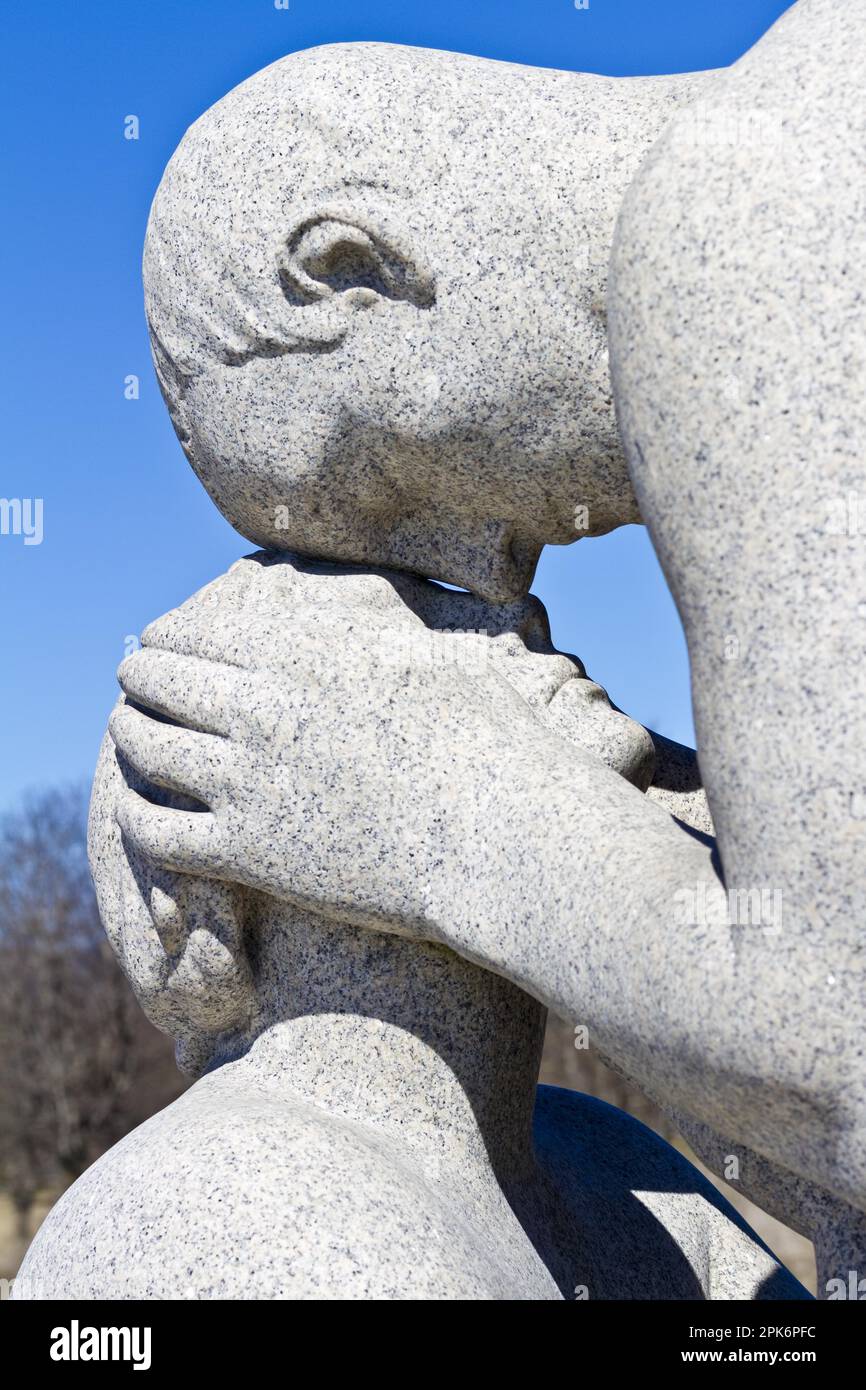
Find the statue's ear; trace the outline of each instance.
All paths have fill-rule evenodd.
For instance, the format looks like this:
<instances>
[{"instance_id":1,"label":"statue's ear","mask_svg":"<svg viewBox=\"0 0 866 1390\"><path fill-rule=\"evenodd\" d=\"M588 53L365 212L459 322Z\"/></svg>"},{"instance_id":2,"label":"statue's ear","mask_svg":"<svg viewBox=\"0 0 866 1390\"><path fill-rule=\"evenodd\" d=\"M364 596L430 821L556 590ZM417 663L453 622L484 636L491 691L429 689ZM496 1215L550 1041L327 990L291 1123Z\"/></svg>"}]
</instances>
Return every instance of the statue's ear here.
<instances>
[{"instance_id":1,"label":"statue's ear","mask_svg":"<svg viewBox=\"0 0 866 1390\"><path fill-rule=\"evenodd\" d=\"M291 304L299 307L329 301L332 309L343 309L347 312L385 300L408 302L418 308L430 308L435 301L435 280L420 251L412 246L410 236L389 222L339 209L326 208L302 218L276 252L282 291Z\"/></svg>"}]
</instances>

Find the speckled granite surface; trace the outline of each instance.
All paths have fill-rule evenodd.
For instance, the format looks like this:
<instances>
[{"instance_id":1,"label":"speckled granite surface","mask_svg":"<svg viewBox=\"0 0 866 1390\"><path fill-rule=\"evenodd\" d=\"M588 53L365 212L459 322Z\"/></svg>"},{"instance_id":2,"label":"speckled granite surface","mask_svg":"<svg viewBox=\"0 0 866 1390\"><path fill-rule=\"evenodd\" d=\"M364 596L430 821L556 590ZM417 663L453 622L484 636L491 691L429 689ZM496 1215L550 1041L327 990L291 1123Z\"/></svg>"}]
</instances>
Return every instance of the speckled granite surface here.
<instances>
[{"instance_id":1,"label":"speckled granite surface","mask_svg":"<svg viewBox=\"0 0 866 1390\"><path fill-rule=\"evenodd\" d=\"M779 904L777 932L742 930L736 935L744 1030L762 1039L760 1105L732 1104L722 1132L761 1151L741 1163L757 1200L815 1238L819 1258L836 1278L862 1266L866 1250L864 1007L866 996L860 926L866 906L866 821L859 809L866 730L866 647L863 628L866 556L858 509L865 488L863 440L866 427L866 137L866 9L854 0L800 0L731 71L714 75L698 104L672 122L629 188L619 219L610 280L611 362L621 428L637 493L685 626L689 645L700 756L729 890L758 889ZM712 1167L726 1144L696 1128L689 1137Z\"/></svg>"},{"instance_id":2,"label":"speckled granite surface","mask_svg":"<svg viewBox=\"0 0 866 1390\"><path fill-rule=\"evenodd\" d=\"M57 1288L85 1297L773 1298L806 1296L709 1184L674 1150L621 1112L566 1091L535 1090L545 1011L521 988L419 937L418 923L391 923L400 936L347 924L335 902L304 912L277 883L287 820L328 815L328 790L321 786L304 809L286 806L277 771L266 771L270 820L247 779L232 772L241 726L248 749L263 740L262 772L282 726L285 758L297 758L297 706L289 716L282 698L304 642L323 655L322 631L355 632L386 682L408 666L431 677L448 668L473 681L489 706L534 721L644 786L653 767L652 745L645 731L612 708L578 663L553 651L542 606L529 599L498 607L413 577L261 556L246 560L148 630L144 648L122 673L129 698L202 729L222 727L228 738L186 732L154 721L130 704L118 706L97 775L91 826L91 855L103 919L142 1003L155 1021L177 1035L185 1063L208 1072L182 1099L123 1141L65 1195L46 1221L22 1271L25 1287ZM172 873L178 858L134 849L143 830L129 825L125 848L117 819L166 814L124 791L126 780L143 791L143 776L166 789L182 785L219 807L219 783L241 798L229 835L245 887ZM390 786L411 826L411 794L393 768ZM163 684L168 656L185 664L181 680ZM360 872L345 889L348 899L363 885ZM328 738L353 738L350 725ZM356 680L351 664L337 679Z\"/></svg>"},{"instance_id":3,"label":"speckled granite surface","mask_svg":"<svg viewBox=\"0 0 866 1390\"><path fill-rule=\"evenodd\" d=\"M92 814L92 857L104 921L145 1009L178 1038L185 1066L208 1073L175 1104L96 1164L55 1208L22 1269L32 1280L107 1296L790 1297L800 1293L701 1177L669 1148L620 1114L561 1093L541 1093L531 1139L543 1003L586 1021L602 1054L660 1101L691 1116L694 1141L716 1166L736 1153L743 1182L768 1192L816 1229L828 1272L857 1256L858 1010L849 914L818 944L789 929L788 879L745 879L719 751L729 711L715 704L703 762L729 887L785 892L785 930L762 917L748 935L729 919L683 913L720 889L692 761L614 712L578 666L552 652L541 613L523 598L541 545L597 533L638 516L615 424L605 345L605 264L621 197L672 113L692 101L684 153L681 136L651 156L620 218L612 288L614 379L629 463L663 553L698 553L701 517L692 520L686 445L697 387L671 356L671 342L691 368L711 337L677 277L687 283L692 241L651 240L691 189L689 216L718 216L719 200L696 196L692 176L696 101L738 81L707 75L629 80L535 71L458 56L366 45L315 50L274 65L231 94L191 129L156 196L144 268L155 358L174 423L195 470L242 533L268 548L397 568L464 585L476 598L408 577L286 558L246 561L151 629L121 677L128 698L111 719ZM703 597L672 585L700 649L700 613L719 612L719 577L697 570ZM783 92L804 79L803 39L763 41ZM657 456L680 470L679 499L640 471ZM858 827L834 850L837 898ZM798 772L777 747L785 806ZM859 168L841 129L828 121L839 157ZM658 289L665 310L654 338L646 311ZM727 406L715 418L721 448L732 449ZM697 667L699 708L719 672ZM761 86L761 46L741 67ZM821 993L833 973L842 1021ZM809 62L819 72L828 48L820 40Z\"/></svg>"},{"instance_id":4,"label":"speckled granite surface","mask_svg":"<svg viewBox=\"0 0 866 1390\"><path fill-rule=\"evenodd\" d=\"M376 43L315 48L283 59L243 83L192 125L166 170L151 211L144 260L147 308L158 372L189 459L223 513L256 545L413 570L507 601L528 588L541 547L638 519L614 420L606 351L604 281L613 226L623 191L670 114L701 87L703 76L620 79L536 69L453 54Z\"/></svg>"}]
</instances>

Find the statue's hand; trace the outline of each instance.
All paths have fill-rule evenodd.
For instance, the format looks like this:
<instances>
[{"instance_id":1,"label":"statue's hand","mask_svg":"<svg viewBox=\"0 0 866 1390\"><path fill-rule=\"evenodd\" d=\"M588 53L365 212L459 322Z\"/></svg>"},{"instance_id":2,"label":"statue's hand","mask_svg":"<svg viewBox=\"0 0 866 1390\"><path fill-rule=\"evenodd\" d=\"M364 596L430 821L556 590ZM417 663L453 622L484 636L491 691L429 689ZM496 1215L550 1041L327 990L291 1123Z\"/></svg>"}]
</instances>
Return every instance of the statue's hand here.
<instances>
[{"instance_id":1,"label":"statue's hand","mask_svg":"<svg viewBox=\"0 0 866 1390\"><path fill-rule=\"evenodd\" d=\"M153 1024L176 1039L179 1066L195 1074L209 1055L215 1035L243 1026L252 1004L252 984L243 944L244 893L237 885L176 874L139 853L133 845L123 841L117 819L118 806L130 786L148 797L160 796L166 805L182 805L185 801L148 785L118 753L110 734L105 734L92 789L89 824L89 857L102 920L108 937L142 1008Z\"/></svg>"},{"instance_id":2,"label":"statue's hand","mask_svg":"<svg viewBox=\"0 0 866 1390\"><path fill-rule=\"evenodd\" d=\"M493 670L472 677L456 666L421 666L391 649L383 660L393 615L366 608L362 623L350 606L281 606L279 613L222 603L207 618L183 608L146 631L143 649L126 660L118 673L127 700L114 711L109 729L121 756L146 783L194 799L201 809L185 810L154 804L131 786L118 799L117 818L127 842L148 861L169 870L239 883L356 923L436 937L445 910L447 882L465 866L471 875L482 851L486 804L522 757L537 757L537 747L555 745L561 757L567 746L541 728L526 702Z\"/></svg>"},{"instance_id":3,"label":"statue's hand","mask_svg":"<svg viewBox=\"0 0 866 1390\"><path fill-rule=\"evenodd\" d=\"M195 1055L210 1018L197 1019L202 1010L220 1013L221 1027L235 1026L250 992L243 948L244 884L346 919L439 938L474 950L473 895L502 906L506 890L493 871L512 881L517 853L526 853L525 812L538 832L538 796L553 768L562 771L573 743L643 786L651 768L649 735L613 709L577 661L553 649L543 608L532 598L494 609L468 594L453 593L418 578L260 556L245 559L146 630L143 652L121 668L124 688L145 712L120 702L96 772L91 823L91 859L105 927L147 1014ZM158 723L147 711L174 718L175 726ZM521 763L532 765L519 796ZM496 818L507 821L507 834L494 830Z\"/></svg>"}]
</instances>

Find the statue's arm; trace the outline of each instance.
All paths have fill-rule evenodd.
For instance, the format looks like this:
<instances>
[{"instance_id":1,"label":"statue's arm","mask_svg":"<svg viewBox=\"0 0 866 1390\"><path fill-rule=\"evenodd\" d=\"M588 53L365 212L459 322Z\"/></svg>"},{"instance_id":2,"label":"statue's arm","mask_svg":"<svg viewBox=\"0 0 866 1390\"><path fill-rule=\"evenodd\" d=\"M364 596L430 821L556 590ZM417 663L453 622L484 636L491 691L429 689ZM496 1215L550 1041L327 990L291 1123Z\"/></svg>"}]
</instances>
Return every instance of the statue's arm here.
<instances>
[{"instance_id":1,"label":"statue's arm","mask_svg":"<svg viewBox=\"0 0 866 1390\"><path fill-rule=\"evenodd\" d=\"M862 1202L866 1094L861 1042L866 984L858 935L866 904L866 815L860 770L866 745L866 644L862 641L866 564L858 501L866 495L863 440L866 429L866 280L866 119L860 74L866 37L866 15L859 4L801 0L742 62L714 80L703 110L676 118L643 166L623 201L610 269L609 316L611 363L621 431L639 501L676 602L688 640L700 761L728 892L742 905L762 894L777 905L771 929L747 915L737 929L739 1003L753 1031L775 1029L761 1075L768 1091L785 1053L791 1079L767 1099L771 1125L801 1136L791 1147L792 1166Z\"/></svg>"},{"instance_id":2,"label":"statue's arm","mask_svg":"<svg viewBox=\"0 0 866 1390\"><path fill-rule=\"evenodd\" d=\"M125 759L145 777L184 787L213 808L190 817L149 803L133 792L121 797L117 818L132 849L166 869L239 883L350 923L434 938L522 985L561 1014L588 1023L601 1049L654 1093L682 1105L709 1065L732 1078L740 1064L753 1072L762 1059L760 1038L743 1051L736 1001L746 1001L730 928L694 922L693 904L719 888L711 848L596 758L541 727L530 709L502 680L499 713L492 719L490 696L453 669L384 671L362 630L346 631L341 616L318 611L287 615L282 636L292 654L291 676L212 666L222 639L227 656L237 648L231 632L207 626L200 636L212 659L192 656L193 632L187 630L185 654L150 645L124 663L120 678L130 698L194 729L153 722L129 704L115 712L111 731ZM710 981L721 1007L695 1007L695 978ZM712 1123L726 1115L724 1096L707 1092L703 1118ZM170 625L150 640L176 642Z\"/></svg>"},{"instance_id":3,"label":"statue's arm","mask_svg":"<svg viewBox=\"0 0 866 1390\"><path fill-rule=\"evenodd\" d=\"M866 645L862 640L866 553L852 502L866 494L863 440L866 429L866 323L862 310L866 248L866 119L859 66L866 41L866 15L860 5L803 0L732 71L717 78L701 117L678 116L648 158L623 201L611 265L609 317L612 368L621 430L639 500L683 621L689 648L700 761L728 881L739 886L766 884L784 892L791 925L815 908L825 928L840 930L866 906L862 868L866 834L858 769L866 741Z\"/></svg>"},{"instance_id":4,"label":"statue's arm","mask_svg":"<svg viewBox=\"0 0 866 1390\"><path fill-rule=\"evenodd\" d=\"M120 793L116 816L128 850L164 870L261 891L348 924L434 939L517 983L562 1015L587 1024L602 1053L656 1098L796 1171L818 1175L815 1114L841 1113L850 1067L805 1072L789 996L811 967L809 946L793 935L780 969L778 935L730 923L711 845L594 756L542 727L530 707L494 672L476 682L454 667L382 666L380 644L339 608L289 607L279 629L284 656L276 672L237 665L242 641L273 654L273 630L266 620L260 636L253 611L221 624L173 615L148 631L144 648L123 664L120 681L130 701L112 716L112 736L124 760L149 782L189 794L211 809L191 813L153 804L131 788ZM159 723L141 712L142 706L168 717ZM839 1157L857 1154L837 1140Z\"/></svg>"}]
</instances>

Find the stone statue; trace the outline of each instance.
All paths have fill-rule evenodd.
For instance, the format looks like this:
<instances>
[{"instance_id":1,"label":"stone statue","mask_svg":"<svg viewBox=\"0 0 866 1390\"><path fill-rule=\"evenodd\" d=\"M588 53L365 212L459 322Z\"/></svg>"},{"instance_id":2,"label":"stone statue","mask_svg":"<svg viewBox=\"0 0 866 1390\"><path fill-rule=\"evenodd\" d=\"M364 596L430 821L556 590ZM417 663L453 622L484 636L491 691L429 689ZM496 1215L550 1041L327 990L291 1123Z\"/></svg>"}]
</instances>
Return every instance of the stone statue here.
<instances>
[{"instance_id":1,"label":"stone statue","mask_svg":"<svg viewBox=\"0 0 866 1390\"><path fill-rule=\"evenodd\" d=\"M588 1025L603 1054L674 1112L713 1167L737 1155L743 1189L815 1238L828 1282L862 1251L860 965L850 937L862 827L843 792L858 747L856 652L841 661L834 615L857 601L850 537L823 560L791 486L804 461L788 435L809 430L813 487L851 485L864 337L856 308L863 190L859 92L847 104L823 82L829 64L850 75L864 23L855 10L804 0L731 73L614 80L378 45L339 46L292 56L250 79L194 125L171 162L153 208L144 258L148 314L159 378L184 450L224 515L267 553L249 558L151 628L120 672L124 692L99 762L91 822L91 857L105 925L146 1011L174 1036L197 1085L92 1167L49 1215L21 1274L73 1297L798 1297L804 1293L693 1168L636 1122L586 1097L535 1087L544 1004ZM541 548L638 519L630 474L681 607L693 656L702 772L719 834L717 845L693 759L616 712L576 661L553 651L542 609L525 595ZM805 161L801 201L786 204L791 255L830 246L803 304L782 269L772 189L783 173L706 134L738 104L783 118L795 165L817 119L834 176L832 200ZM792 651L793 595L810 603L830 684ZM810 376L832 422L794 372L808 326L834 343ZM717 643L737 631L767 665L720 669ZM764 503L799 518L799 529L766 544ZM611 366L624 449L619 441L606 359L605 286L611 241ZM712 364L724 356L743 393L721 394ZM730 904L757 891L758 919L743 925ZM821 810L792 825L793 787ZM779 564L795 533L806 568ZM778 367L770 385L761 373L771 339ZM711 530L730 506L726 547ZM839 728L820 714L831 689ZM726 197L704 197L711 171ZM771 621L755 623L758 592Z\"/></svg>"}]
</instances>

